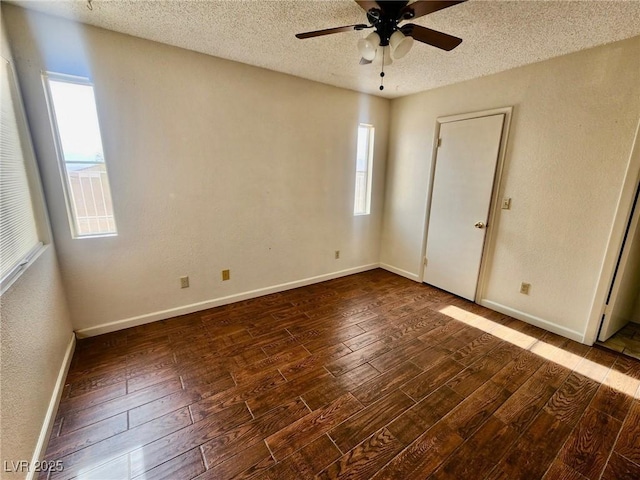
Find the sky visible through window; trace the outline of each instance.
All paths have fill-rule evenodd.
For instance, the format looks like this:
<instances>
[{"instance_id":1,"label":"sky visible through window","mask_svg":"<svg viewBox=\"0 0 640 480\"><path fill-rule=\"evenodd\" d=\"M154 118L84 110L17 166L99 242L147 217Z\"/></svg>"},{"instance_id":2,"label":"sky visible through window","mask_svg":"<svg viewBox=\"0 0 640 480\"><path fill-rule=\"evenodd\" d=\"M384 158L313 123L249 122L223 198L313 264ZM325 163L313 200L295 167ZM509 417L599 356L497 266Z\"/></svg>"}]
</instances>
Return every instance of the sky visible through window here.
<instances>
[{"instance_id":1,"label":"sky visible through window","mask_svg":"<svg viewBox=\"0 0 640 480\"><path fill-rule=\"evenodd\" d=\"M63 150L65 162L104 162L102 143L92 86L73 83L50 80L50 88L55 107L55 115ZM79 164L77 168L84 168L87 166Z\"/></svg>"}]
</instances>

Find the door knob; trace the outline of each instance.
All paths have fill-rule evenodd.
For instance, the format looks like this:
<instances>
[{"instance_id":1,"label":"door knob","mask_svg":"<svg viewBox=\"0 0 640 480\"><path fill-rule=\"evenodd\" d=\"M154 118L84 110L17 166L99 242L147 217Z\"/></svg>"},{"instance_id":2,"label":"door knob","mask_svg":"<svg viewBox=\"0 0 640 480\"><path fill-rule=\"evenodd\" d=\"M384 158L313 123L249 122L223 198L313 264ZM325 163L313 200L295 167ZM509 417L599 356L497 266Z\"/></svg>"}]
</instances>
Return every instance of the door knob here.
<instances>
[{"instance_id":1,"label":"door knob","mask_svg":"<svg viewBox=\"0 0 640 480\"><path fill-rule=\"evenodd\" d=\"M481 229L485 228L485 226L484 222L476 222L474 226L479 229Z\"/></svg>"}]
</instances>

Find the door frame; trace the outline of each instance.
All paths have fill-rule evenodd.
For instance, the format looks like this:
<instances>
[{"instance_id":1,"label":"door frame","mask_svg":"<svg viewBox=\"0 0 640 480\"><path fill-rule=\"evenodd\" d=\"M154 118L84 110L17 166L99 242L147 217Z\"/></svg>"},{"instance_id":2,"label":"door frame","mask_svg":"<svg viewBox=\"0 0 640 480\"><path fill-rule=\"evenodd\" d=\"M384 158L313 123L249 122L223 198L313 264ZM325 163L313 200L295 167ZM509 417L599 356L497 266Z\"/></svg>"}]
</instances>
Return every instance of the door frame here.
<instances>
[{"instance_id":1,"label":"door frame","mask_svg":"<svg viewBox=\"0 0 640 480\"><path fill-rule=\"evenodd\" d=\"M492 189L487 227L481 259L480 268L474 301L477 302L482 298L488 273L487 266L490 262L493 255L493 248L495 241L495 237L493 225L496 219L496 211L500 206L503 172L513 111L513 106L439 117L436 118L436 126L433 139L429 183L426 201L426 209L423 233L419 279L420 283L424 283L424 276L428 231L436 164L440 134L442 124L490 116L504 114L504 118L496 168Z\"/></svg>"},{"instance_id":2,"label":"door frame","mask_svg":"<svg viewBox=\"0 0 640 480\"><path fill-rule=\"evenodd\" d=\"M636 191L640 180L640 119L639 119L631 149L630 155L625 174L606 248L593 301L582 341L585 345L593 345L598 336L606 304L608 293L611 288L618 259L621 255L625 233L630 220Z\"/></svg>"}]
</instances>

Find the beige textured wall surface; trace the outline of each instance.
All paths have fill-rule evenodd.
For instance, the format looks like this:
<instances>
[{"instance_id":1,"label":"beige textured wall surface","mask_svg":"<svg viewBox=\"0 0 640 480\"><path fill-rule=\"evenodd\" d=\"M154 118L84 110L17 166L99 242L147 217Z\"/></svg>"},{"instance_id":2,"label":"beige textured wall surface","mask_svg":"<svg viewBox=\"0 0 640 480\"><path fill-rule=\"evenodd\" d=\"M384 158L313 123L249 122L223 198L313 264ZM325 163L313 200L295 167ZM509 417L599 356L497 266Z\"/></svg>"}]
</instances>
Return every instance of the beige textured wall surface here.
<instances>
[{"instance_id":1,"label":"beige textured wall surface","mask_svg":"<svg viewBox=\"0 0 640 480\"><path fill-rule=\"evenodd\" d=\"M31 461L64 358L73 334L65 296L53 246L49 245L36 260L0 298L0 313L1 405L0 423L2 440L0 462L26 460ZM6 474L8 478L18 478L23 476Z\"/></svg>"},{"instance_id":2,"label":"beige textured wall surface","mask_svg":"<svg viewBox=\"0 0 640 480\"><path fill-rule=\"evenodd\" d=\"M486 77L394 100L392 104L391 126L381 261L415 275L420 274L433 136L437 117L502 107L513 106L514 110L500 195L512 198L512 210L499 210L495 224L496 238L484 299L544 321L562 331L580 336L585 329L625 173L640 112L640 37L630 39ZM518 294L521 281L532 284L530 295Z\"/></svg>"},{"instance_id":3,"label":"beige textured wall surface","mask_svg":"<svg viewBox=\"0 0 640 480\"><path fill-rule=\"evenodd\" d=\"M38 157L75 329L81 329L263 288L378 263L390 101L79 24L5 6L8 26ZM71 240L42 85L40 70L88 76L93 80L119 235L115 237ZM372 215L353 217L357 123L370 123L376 127L373 184ZM180 289L179 276L190 275L190 289ZM231 281L221 282L221 269L231 269ZM334 250L341 250L340 260L334 260Z\"/></svg>"},{"instance_id":4,"label":"beige textured wall surface","mask_svg":"<svg viewBox=\"0 0 640 480\"><path fill-rule=\"evenodd\" d=\"M4 462L31 461L34 453L63 362L73 334L65 295L53 245L48 244L40 254L0 297L0 478L25 478L25 473L4 473ZM5 33L4 7L1 20L2 28L2 57L12 59ZM46 218L41 218L42 237L48 241ZM43 203L39 190L33 194L35 203ZM39 217L44 215L39 205L35 205ZM37 179L32 177L34 188L39 185ZM29 152L24 153L28 162L31 158Z\"/></svg>"}]
</instances>

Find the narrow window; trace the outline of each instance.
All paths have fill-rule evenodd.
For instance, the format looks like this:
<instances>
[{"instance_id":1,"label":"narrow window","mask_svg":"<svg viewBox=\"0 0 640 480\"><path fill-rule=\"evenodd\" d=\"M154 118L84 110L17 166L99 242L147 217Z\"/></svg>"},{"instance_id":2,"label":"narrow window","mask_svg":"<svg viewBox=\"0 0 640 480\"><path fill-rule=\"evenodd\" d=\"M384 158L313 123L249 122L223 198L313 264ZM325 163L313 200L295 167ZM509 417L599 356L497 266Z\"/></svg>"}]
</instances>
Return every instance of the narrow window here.
<instances>
[{"instance_id":1,"label":"narrow window","mask_svg":"<svg viewBox=\"0 0 640 480\"><path fill-rule=\"evenodd\" d=\"M74 238L111 235L117 234L111 196L96 107L93 86L88 79L48 73L44 77L46 90L48 94L49 108L66 199L67 208Z\"/></svg>"},{"instance_id":2,"label":"narrow window","mask_svg":"<svg viewBox=\"0 0 640 480\"><path fill-rule=\"evenodd\" d=\"M372 174L374 127L366 124L360 124L358 128L356 166L355 192L354 211L354 215L366 215L370 214Z\"/></svg>"}]
</instances>

